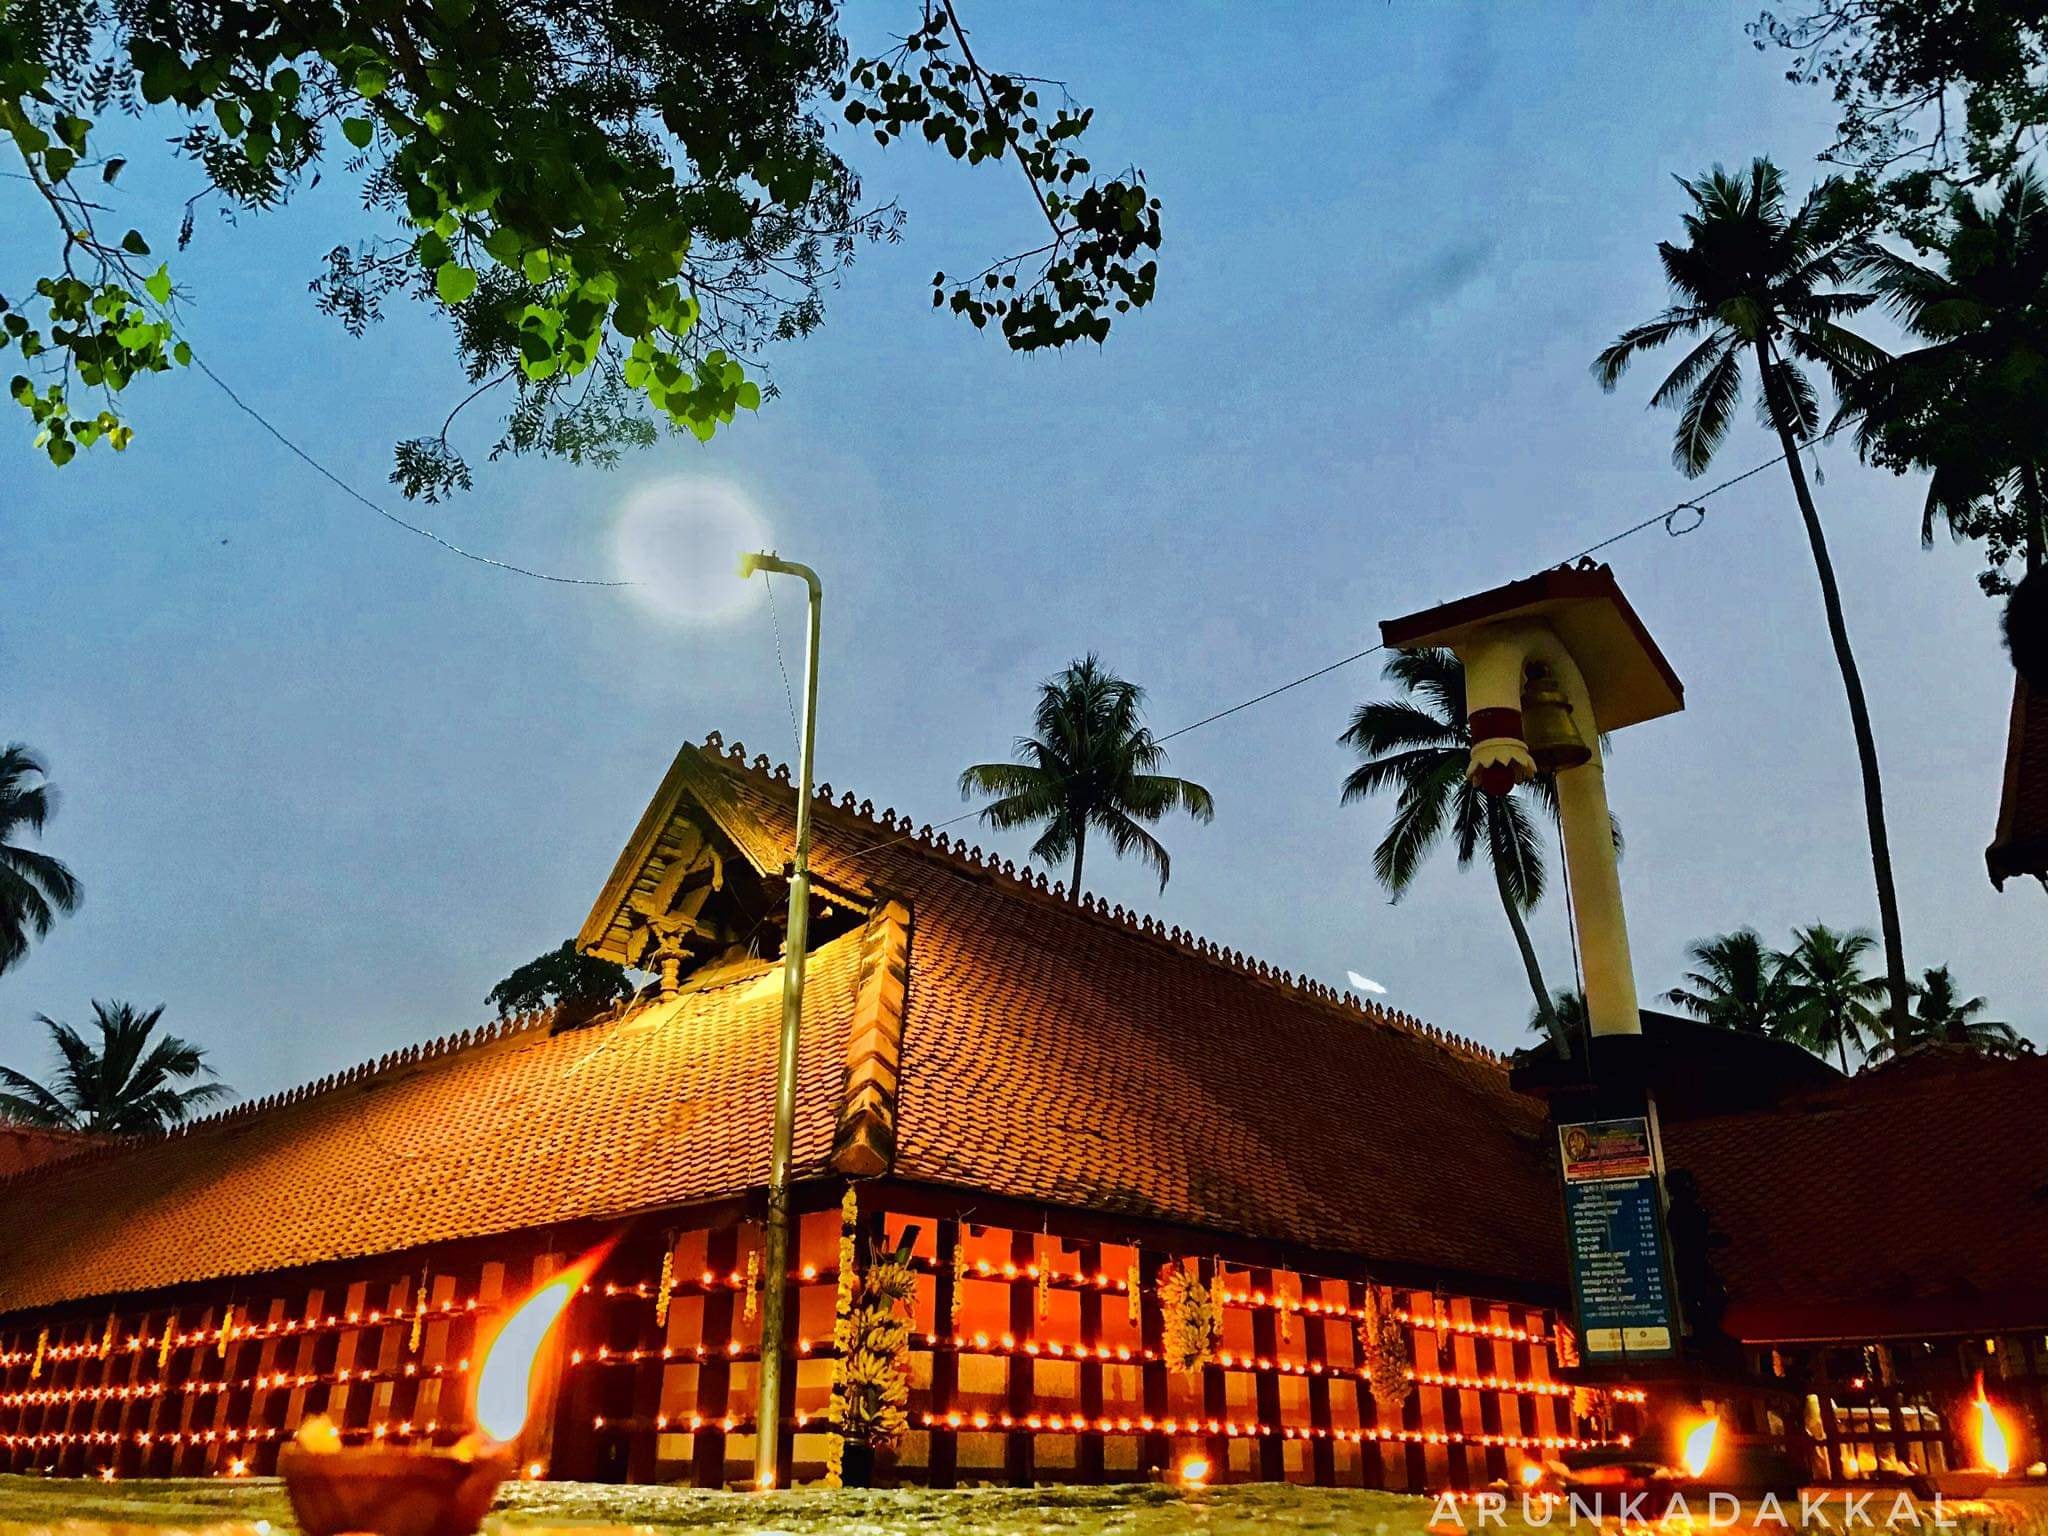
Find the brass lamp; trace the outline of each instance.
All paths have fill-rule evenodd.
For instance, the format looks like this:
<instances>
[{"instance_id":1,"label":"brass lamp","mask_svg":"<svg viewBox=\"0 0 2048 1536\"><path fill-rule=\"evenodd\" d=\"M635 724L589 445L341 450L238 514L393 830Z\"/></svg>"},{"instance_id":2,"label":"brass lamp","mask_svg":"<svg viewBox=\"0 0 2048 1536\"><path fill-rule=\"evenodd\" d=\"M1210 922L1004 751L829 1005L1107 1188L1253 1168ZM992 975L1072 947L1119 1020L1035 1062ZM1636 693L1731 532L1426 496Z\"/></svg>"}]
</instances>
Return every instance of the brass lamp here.
<instances>
[{"instance_id":1,"label":"brass lamp","mask_svg":"<svg viewBox=\"0 0 2048 1536\"><path fill-rule=\"evenodd\" d=\"M1574 722L1573 709L1560 682L1547 671L1532 671L1525 683L1523 695L1523 722L1525 743L1539 771L1553 773L1583 765L1591 759L1591 749L1582 738Z\"/></svg>"}]
</instances>

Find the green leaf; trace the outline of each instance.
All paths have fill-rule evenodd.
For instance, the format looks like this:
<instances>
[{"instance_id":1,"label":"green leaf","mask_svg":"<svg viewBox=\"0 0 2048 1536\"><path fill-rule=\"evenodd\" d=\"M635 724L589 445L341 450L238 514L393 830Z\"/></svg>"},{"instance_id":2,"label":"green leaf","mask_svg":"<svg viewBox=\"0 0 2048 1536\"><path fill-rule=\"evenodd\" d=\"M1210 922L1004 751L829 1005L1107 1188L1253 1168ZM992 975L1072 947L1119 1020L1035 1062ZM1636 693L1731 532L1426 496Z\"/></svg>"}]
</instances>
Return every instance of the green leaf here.
<instances>
[{"instance_id":1,"label":"green leaf","mask_svg":"<svg viewBox=\"0 0 2048 1536\"><path fill-rule=\"evenodd\" d=\"M436 276L436 292L445 304L452 306L462 303L473 294L477 286L477 277L474 271L458 262L448 261L439 266Z\"/></svg>"},{"instance_id":2,"label":"green leaf","mask_svg":"<svg viewBox=\"0 0 2048 1536\"><path fill-rule=\"evenodd\" d=\"M367 148L373 139L374 127L370 120L358 117L348 117L343 119L341 126L345 139L358 149Z\"/></svg>"},{"instance_id":3,"label":"green leaf","mask_svg":"<svg viewBox=\"0 0 2048 1536\"><path fill-rule=\"evenodd\" d=\"M736 404L739 408L754 411L759 409L761 402L761 393L757 384L752 381L746 381L739 386L735 396Z\"/></svg>"},{"instance_id":4,"label":"green leaf","mask_svg":"<svg viewBox=\"0 0 2048 1536\"><path fill-rule=\"evenodd\" d=\"M122 157L115 157L108 160L102 170L103 183L112 184L121 173L128 161Z\"/></svg>"},{"instance_id":5,"label":"green leaf","mask_svg":"<svg viewBox=\"0 0 2048 1536\"><path fill-rule=\"evenodd\" d=\"M166 265L160 265L159 269L145 280L144 286L148 293L160 304L167 304L171 298L172 286Z\"/></svg>"},{"instance_id":6,"label":"green leaf","mask_svg":"<svg viewBox=\"0 0 2048 1536\"><path fill-rule=\"evenodd\" d=\"M354 77L354 85L357 92L366 98L375 98L385 93L389 87L389 76L387 68L381 63L370 62L359 65Z\"/></svg>"},{"instance_id":7,"label":"green leaf","mask_svg":"<svg viewBox=\"0 0 2048 1536\"><path fill-rule=\"evenodd\" d=\"M44 151L42 157L43 169L51 181L60 182L67 178L78 158L69 149L53 146Z\"/></svg>"},{"instance_id":8,"label":"green leaf","mask_svg":"<svg viewBox=\"0 0 2048 1536\"><path fill-rule=\"evenodd\" d=\"M191 366L193 355L190 344L180 339L175 345L172 354L179 366Z\"/></svg>"},{"instance_id":9,"label":"green leaf","mask_svg":"<svg viewBox=\"0 0 2048 1536\"><path fill-rule=\"evenodd\" d=\"M271 88L277 96L288 102L296 99L302 87L301 77L296 70L288 67L278 71L271 79Z\"/></svg>"},{"instance_id":10,"label":"green leaf","mask_svg":"<svg viewBox=\"0 0 2048 1536\"><path fill-rule=\"evenodd\" d=\"M529 283L537 285L546 281L550 274L551 264L547 250L537 249L526 253L522 265L523 274Z\"/></svg>"},{"instance_id":11,"label":"green leaf","mask_svg":"<svg viewBox=\"0 0 2048 1536\"><path fill-rule=\"evenodd\" d=\"M151 253L148 244L138 231L131 229L124 234L120 247L127 253L138 256L146 256Z\"/></svg>"},{"instance_id":12,"label":"green leaf","mask_svg":"<svg viewBox=\"0 0 2048 1536\"><path fill-rule=\"evenodd\" d=\"M228 137L233 138L241 135L245 127L245 121L239 104L232 100L217 100L214 105L215 114L222 130Z\"/></svg>"}]
</instances>

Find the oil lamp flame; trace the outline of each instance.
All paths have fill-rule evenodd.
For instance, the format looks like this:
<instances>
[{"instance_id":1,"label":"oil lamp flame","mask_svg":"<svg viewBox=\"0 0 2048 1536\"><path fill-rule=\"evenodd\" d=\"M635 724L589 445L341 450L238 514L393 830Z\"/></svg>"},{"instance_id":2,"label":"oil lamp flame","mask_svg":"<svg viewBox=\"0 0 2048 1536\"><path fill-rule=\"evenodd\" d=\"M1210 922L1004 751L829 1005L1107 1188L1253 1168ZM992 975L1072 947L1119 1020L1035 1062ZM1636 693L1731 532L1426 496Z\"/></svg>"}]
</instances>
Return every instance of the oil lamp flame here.
<instances>
[{"instance_id":1,"label":"oil lamp flame","mask_svg":"<svg viewBox=\"0 0 2048 1536\"><path fill-rule=\"evenodd\" d=\"M1980 1461L1987 1468L2001 1477L2009 1473L2012 1464L2009 1442L2003 1426L1986 1396L1980 1373L1977 1383L1977 1391L1973 1406L1976 1418L1976 1434Z\"/></svg>"},{"instance_id":2,"label":"oil lamp flame","mask_svg":"<svg viewBox=\"0 0 2048 1536\"><path fill-rule=\"evenodd\" d=\"M1719 1417L1711 1417L1698 1424L1687 1433L1683 1443L1682 1461L1688 1476L1697 1479L1704 1475L1711 1461L1719 1429Z\"/></svg>"},{"instance_id":3,"label":"oil lamp flame","mask_svg":"<svg viewBox=\"0 0 2048 1536\"><path fill-rule=\"evenodd\" d=\"M477 1424L484 1433L502 1444L517 1440L524 1425L531 1397L533 1369L547 1335L577 1290L577 1278L560 1278L540 1288L509 1317L486 1352L477 1387Z\"/></svg>"},{"instance_id":4,"label":"oil lamp flame","mask_svg":"<svg viewBox=\"0 0 2048 1536\"><path fill-rule=\"evenodd\" d=\"M1211 1469L1208 1459L1198 1456L1190 1456L1182 1460L1177 1470L1179 1480L1185 1487L1199 1487L1207 1482Z\"/></svg>"}]
</instances>

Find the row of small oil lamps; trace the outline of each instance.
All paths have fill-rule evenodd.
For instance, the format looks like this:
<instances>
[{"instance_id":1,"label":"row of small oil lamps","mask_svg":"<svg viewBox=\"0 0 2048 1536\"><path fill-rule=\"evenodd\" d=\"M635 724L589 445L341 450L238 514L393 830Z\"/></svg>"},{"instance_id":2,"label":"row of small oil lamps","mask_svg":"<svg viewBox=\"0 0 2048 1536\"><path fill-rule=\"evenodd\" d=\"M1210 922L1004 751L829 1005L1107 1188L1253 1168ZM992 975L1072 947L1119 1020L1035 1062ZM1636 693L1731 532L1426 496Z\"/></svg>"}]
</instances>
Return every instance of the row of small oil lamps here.
<instances>
[{"instance_id":1,"label":"row of small oil lamps","mask_svg":"<svg viewBox=\"0 0 2048 1536\"><path fill-rule=\"evenodd\" d=\"M404 1324L420 1318L445 1319L480 1310L478 1297L458 1302L452 1298L415 1307L356 1309L317 1317L199 1328L171 1336L169 1348L185 1348L356 1327ZM1347 1318L1359 1315L1362 1309L1314 1298L1295 1298L1262 1290L1226 1291L1216 1292L1218 1302L1242 1308L1280 1310L1293 1314ZM1542 1333L1509 1325L1465 1321L1443 1312L1423 1316L1397 1308L1395 1317L1411 1327L1466 1336L1524 1342L1545 1342ZM1060 1287L1128 1294L1129 1281L1106 1273L1052 1271L1047 1281ZM980 1261L968 1267L969 1278L1035 1282L1041 1277L1040 1265ZM107 1352L103 1341L85 1341L47 1347L43 1358L52 1363L102 1356ZM655 1283L584 1283L583 1293L651 1298L659 1288ZM695 1281L703 1289L741 1289L749 1282L739 1269L723 1275L707 1269ZM836 1270L806 1264L792 1272L792 1279L807 1283L836 1278ZM165 1347L165 1341L131 1335L122 1342L127 1352ZM33 1357L30 1350L0 1352L0 1367L24 1363ZM671 1295L690 1282L671 1282Z\"/></svg>"},{"instance_id":2,"label":"row of small oil lamps","mask_svg":"<svg viewBox=\"0 0 2048 1536\"><path fill-rule=\"evenodd\" d=\"M1157 1362L1161 1353L1150 1349L1019 1339L1010 1334L924 1334L925 1349L989 1355L1125 1364ZM603 1345L592 1351L572 1350L569 1364L639 1364L654 1360L758 1359L758 1351L733 1340L724 1346L668 1346L615 1349ZM1576 1391L1570 1384L1546 1379L1521 1379L1495 1374L1481 1376L1409 1370L1406 1379L1419 1385L1449 1389L1565 1397ZM1370 1381L1368 1368L1245 1356L1223 1350L1212 1363L1223 1369L1304 1377L1330 1377ZM829 1354L832 1348L802 1336L797 1343L798 1355ZM1623 1388L1615 1394L1622 1401L1641 1401L1642 1395Z\"/></svg>"},{"instance_id":3,"label":"row of small oil lamps","mask_svg":"<svg viewBox=\"0 0 2048 1536\"><path fill-rule=\"evenodd\" d=\"M1532 1449L1575 1449L1599 1443L1632 1444L1625 1434L1613 1442L1599 1442L1568 1435L1530 1436L1454 1431L1266 1425L1232 1420L1045 1414L1012 1415L1006 1412L924 1412L918 1420L923 1428L980 1431L1020 1430L1037 1433L1206 1435L1227 1438L1272 1438L1360 1443L1371 1441L1432 1446L1469 1446ZM656 1431L754 1430L754 1421L743 1416L661 1415L650 1422ZM598 1417L591 1420L594 1430L630 1431L649 1427L650 1421ZM808 1427L810 1416L799 1412L793 1420L798 1431Z\"/></svg>"},{"instance_id":4,"label":"row of small oil lamps","mask_svg":"<svg viewBox=\"0 0 2048 1536\"><path fill-rule=\"evenodd\" d=\"M1065 1289L1088 1290L1129 1295L1130 1279L1099 1272L1044 1270L1035 1263L976 1261L966 1267L966 1278L1035 1283L1043 1277L1051 1285ZM1365 1309L1313 1297L1298 1298L1259 1289L1218 1289L1214 1295L1219 1303L1249 1309L1271 1309L1315 1317L1355 1318ZM1543 1332L1509 1325L1462 1320L1442 1311L1427 1315L1396 1308L1395 1316L1403 1323L1421 1329L1516 1342L1546 1342ZM654 1297L659 1289L657 1282L586 1284L583 1290L610 1296ZM739 1269L723 1276L707 1268L697 1279L702 1288L739 1288L747 1282ZM805 1264L792 1272L792 1280L811 1282L836 1278L836 1271ZM914 1259L915 1266L929 1273L939 1269L935 1260Z\"/></svg>"}]
</instances>

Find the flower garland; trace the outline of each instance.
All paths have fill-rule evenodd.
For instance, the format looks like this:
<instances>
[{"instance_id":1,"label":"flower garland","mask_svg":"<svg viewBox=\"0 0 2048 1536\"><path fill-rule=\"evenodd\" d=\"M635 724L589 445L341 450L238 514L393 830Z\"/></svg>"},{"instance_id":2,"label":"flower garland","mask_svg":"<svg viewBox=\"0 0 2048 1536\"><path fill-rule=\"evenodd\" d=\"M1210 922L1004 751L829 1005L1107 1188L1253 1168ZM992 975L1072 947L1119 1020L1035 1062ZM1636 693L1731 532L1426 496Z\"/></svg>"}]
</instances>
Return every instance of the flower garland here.
<instances>
[{"instance_id":1,"label":"flower garland","mask_svg":"<svg viewBox=\"0 0 2048 1536\"><path fill-rule=\"evenodd\" d=\"M226 1359L229 1343L233 1335L234 1306L230 1305L224 1312L216 1333L216 1346L217 1356L222 1359Z\"/></svg>"},{"instance_id":2,"label":"flower garland","mask_svg":"<svg viewBox=\"0 0 2048 1536\"><path fill-rule=\"evenodd\" d=\"M1384 1289L1368 1282L1365 1288L1365 1300L1357 1327L1360 1362L1366 1367L1380 1424L1387 1426L1398 1422L1412 1388L1410 1374L1412 1359L1408 1335L1389 1294Z\"/></svg>"},{"instance_id":3,"label":"flower garland","mask_svg":"<svg viewBox=\"0 0 2048 1536\"><path fill-rule=\"evenodd\" d=\"M110 1311L101 1342L99 1353L102 1359L110 1357L113 1352L117 1323L117 1315Z\"/></svg>"},{"instance_id":4,"label":"flower garland","mask_svg":"<svg viewBox=\"0 0 2048 1536\"><path fill-rule=\"evenodd\" d=\"M833 1338L836 1360L827 1417L834 1430L827 1438L826 1485L835 1488L842 1486L844 1439L838 1429L845 1411L845 1376L855 1331L853 1316L859 1288L856 1239L858 1223L857 1187L849 1185L842 1199Z\"/></svg>"},{"instance_id":5,"label":"flower garland","mask_svg":"<svg viewBox=\"0 0 2048 1536\"><path fill-rule=\"evenodd\" d=\"M666 1327L674 1281L674 1257L675 1235L673 1230L666 1235L655 1299L655 1320L657 1328Z\"/></svg>"},{"instance_id":6,"label":"flower garland","mask_svg":"<svg viewBox=\"0 0 2048 1536\"><path fill-rule=\"evenodd\" d=\"M1140 1327L1142 1323L1142 1276L1138 1264L1134 1262L1128 1268L1125 1280L1127 1303L1127 1322L1134 1327Z\"/></svg>"},{"instance_id":7,"label":"flower garland","mask_svg":"<svg viewBox=\"0 0 2048 1536\"><path fill-rule=\"evenodd\" d=\"M743 1320L752 1321L757 1315L759 1300L759 1288L761 1265L760 1250L756 1249L749 1252L746 1265L743 1298Z\"/></svg>"},{"instance_id":8,"label":"flower garland","mask_svg":"<svg viewBox=\"0 0 2048 1536\"><path fill-rule=\"evenodd\" d=\"M164 1370L176 1337L177 1315L174 1310L167 1318L157 1352L157 1366L160 1373Z\"/></svg>"},{"instance_id":9,"label":"flower garland","mask_svg":"<svg viewBox=\"0 0 2048 1536\"><path fill-rule=\"evenodd\" d=\"M949 1322L957 1327L964 1303L965 1284L969 1273L969 1264L966 1245L956 1232L954 1240Z\"/></svg>"},{"instance_id":10,"label":"flower garland","mask_svg":"<svg viewBox=\"0 0 2048 1536\"><path fill-rule=\"evenodd\" d=\"M1168 1263L1159 1274L1158 1291L1164 1319L1162 1355L1170 1371L1191 1376L1208 1361L1221 1334L1221 1315L1208 1289L1180 1263Z\"/></svg>"},{"instance_id":11,"label":"flower garland","mask_svg":"<svg viewBox=\"0 0 2048 1536\"><path fill-rule=\"evenodd\" d=\"M1036 1317L1041 1321L1049 1318L1051 1302L1051 1270L1040 1266L1035 1287Z\"/></svg>"},{"instance_id":12,"label":"flower garland","mask_svg":"<svg viewBox=\"0 0 2048 1536\"><path fill-rule=\"evenodd\" d=\"M423 1326L427 1308L430 1277L428 1269L424 1264L416 1293L414 1316L408 1335L408 1353L417 1354L420 1350L423 1334Z\"/></svg>"},{"instance_id":13,"label":"flower garland","mask_svg":"<svg viewBox=\"0 0 2048 1536\"><path fill-rule=\"evenodd\" d=\"M918 1284L908 1236L896 1252L874 1259L864 1276L856 1270L857 1203L851 1188L842 1204L841 1263L834 1337L838 1352L828 1419L834 1431L828 1443L827 1482L830 1487L842 1484L845 1446L849 1440L879 1451L897 1443L908 1428L910 1308Z\"/></svg>"},{"instance_id":14,"label":"flower garland","mask_svg":"<svg viewBox=\"0 0 2048 1536\"><path fill-rule=\"evenodd\" d=\"M49 1330L45 1326L39 1333L30 1371L30 1379L35 1380L41 1377L49 1342Z\"/></svg>"}]
</instances>

